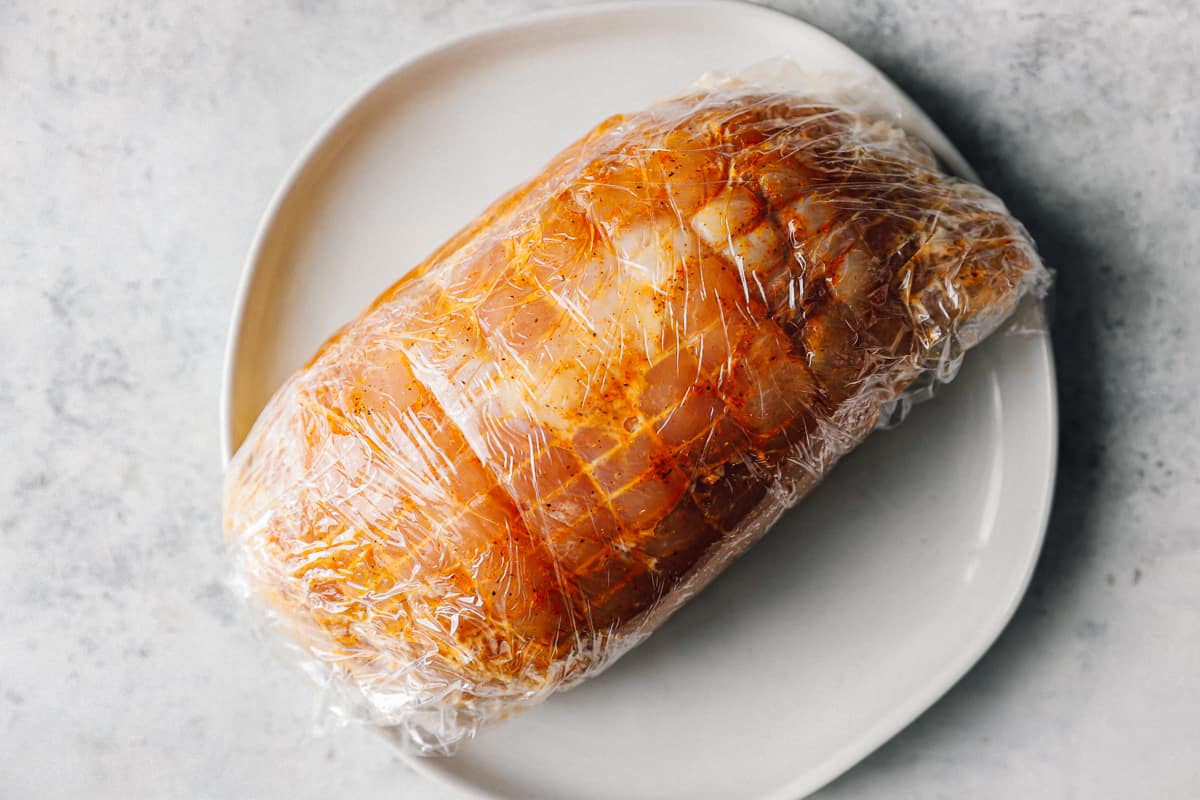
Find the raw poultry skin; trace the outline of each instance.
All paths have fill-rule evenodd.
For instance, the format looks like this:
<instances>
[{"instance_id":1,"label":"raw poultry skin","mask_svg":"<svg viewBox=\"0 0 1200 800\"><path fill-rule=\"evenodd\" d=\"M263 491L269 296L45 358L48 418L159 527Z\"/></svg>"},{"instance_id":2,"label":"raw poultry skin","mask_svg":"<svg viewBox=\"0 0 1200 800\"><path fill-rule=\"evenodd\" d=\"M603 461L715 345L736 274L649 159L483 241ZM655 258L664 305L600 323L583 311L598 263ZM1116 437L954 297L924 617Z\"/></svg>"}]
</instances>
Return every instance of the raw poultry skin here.
<instances>
[{"instance_id":1,"label":"raw poultry skin","mask_svg":"<svg viewBox=\"0 0 1200 800\"><path fill-rule=\"evenodd\" d=\"M759 536L874 428L883 407L924 371L944 369L1006 317L1043 272L1024 232L992 194L942 174L928 151L890 124L794 97L719 90L696 93L608 120L557 157L536 179L496 203L329 341L272 399L229 467L225 525L255 595L292 639L376 722L394 726L419 753L446 753L479 725L598 671L648 633Z\"/></svg>"}]
</instances>

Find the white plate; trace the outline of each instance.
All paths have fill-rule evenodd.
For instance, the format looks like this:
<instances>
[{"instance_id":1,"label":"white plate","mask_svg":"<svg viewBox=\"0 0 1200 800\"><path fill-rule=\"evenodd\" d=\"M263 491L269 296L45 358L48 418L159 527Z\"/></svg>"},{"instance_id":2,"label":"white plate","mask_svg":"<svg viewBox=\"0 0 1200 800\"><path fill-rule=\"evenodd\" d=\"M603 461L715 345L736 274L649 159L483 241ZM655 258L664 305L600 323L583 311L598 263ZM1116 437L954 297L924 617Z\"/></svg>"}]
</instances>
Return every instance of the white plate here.
<instances>
[{"instance_id":1,"label":"white plate","mask_svg":"<svg viewBox=\"0 0 1200 800\"><path fill-rule=\"evenodd\" d=\"M895 431L875 435L761 543L649 640L596 680L484 733L453 760L415 760L417 768L481 797L528 798L774 798L792 800L822 786L887 740L941 696L989 647L1010 617L1027 584L1041 544L1053 479L1057 420L1051 358L1046 335L997 336L968 357L960 378ZM225 454L239 443L272 392L326 337L503 191L533 174L556 152L605 116L678 91L707 70L738 70L767 56L788 55L807 66L876 75L871 66L831 38L800 21L758 7L736 4L642 3L580 9L521 20L454 41L396 68L352 103L324 130L290 174L267 213L246 267L230 338L222 413ZM969 167L923 114L902 97L908 128L931 143L946 163L969 175Z\"/></svg>"}]
</instances>

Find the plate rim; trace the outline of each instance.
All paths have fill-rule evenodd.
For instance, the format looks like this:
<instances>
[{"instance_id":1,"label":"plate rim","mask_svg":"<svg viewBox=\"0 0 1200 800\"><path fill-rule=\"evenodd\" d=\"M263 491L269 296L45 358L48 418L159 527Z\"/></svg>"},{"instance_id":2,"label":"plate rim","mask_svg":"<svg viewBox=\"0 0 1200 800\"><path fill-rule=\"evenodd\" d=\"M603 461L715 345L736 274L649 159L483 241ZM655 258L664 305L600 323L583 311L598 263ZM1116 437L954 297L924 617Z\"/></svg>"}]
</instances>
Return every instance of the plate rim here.
<instances>
[{"instance_id":1,"label":"plate rim","mask_svg":"<svg viewBox=\"0 0 1200 800\"><path fill-rule=\"evenodd\" d=\"M445 53L484 38L564 19L645 11L655 9L722 8L730 12L771 19L817 37L863 63L895 93L910 104L919 121L933 135L925 140L956 174L980 184L979 177L942 130L914 100L877 67L840 40L804 19L767 7L738 0L617 0L541 10L469 28L400 58L354 92L327 117L286 170L258 222L240 272L223 357L219 407L222 465L227 467L233 455L233 399L239 365L239 351L250 293L260 276L262 256L282 211L311 165L362 105L402 74ZM1048 325L1030 335L1037 337L1040 374L1038 378L1046 388L1045 418L1047 433L1037 527L1022 573L1011 596L969 642L927 685L926 691L910 694L819 766L759 796L757 800L798 800L824 787L881 747L933 706L973 668L1005 630L1027 592L1044 545L1057 477L1060 417L1055 364ZM444 759L423 758L399 751L407 764L420 774L479 800L495 800L505 795L490 792L448 768Z\"/></svg>"}]
</instances>

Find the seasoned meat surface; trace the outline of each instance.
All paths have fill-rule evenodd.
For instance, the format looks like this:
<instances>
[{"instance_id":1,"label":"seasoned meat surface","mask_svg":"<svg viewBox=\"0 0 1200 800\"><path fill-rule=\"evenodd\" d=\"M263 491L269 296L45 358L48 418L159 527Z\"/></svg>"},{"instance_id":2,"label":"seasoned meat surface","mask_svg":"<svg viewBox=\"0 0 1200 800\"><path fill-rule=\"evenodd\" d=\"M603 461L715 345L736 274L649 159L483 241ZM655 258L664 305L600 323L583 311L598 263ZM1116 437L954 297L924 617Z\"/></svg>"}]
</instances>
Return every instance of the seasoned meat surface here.
<instances>
[{"instance_id":1,"label":"seasoned meat surface","mask_svg":"<svg viewBox=\"0 0 1200 800\"><path fill-rule=\"evenodd\" d=\"M803 98L726 89L702 91L608 120L557 157L533 181L500 200L331 339L273 398L229 467L225 522L255 594L293 639L353 693L376 721L398 726L419 750L444 753L482 722L592 674L641 638L760 535L874 428L883 407L924 371L944 369L1003 320L1043 271L1023 230L986 190L943 175L927 150L892 125Z\"/></svg>"}]
</instances>

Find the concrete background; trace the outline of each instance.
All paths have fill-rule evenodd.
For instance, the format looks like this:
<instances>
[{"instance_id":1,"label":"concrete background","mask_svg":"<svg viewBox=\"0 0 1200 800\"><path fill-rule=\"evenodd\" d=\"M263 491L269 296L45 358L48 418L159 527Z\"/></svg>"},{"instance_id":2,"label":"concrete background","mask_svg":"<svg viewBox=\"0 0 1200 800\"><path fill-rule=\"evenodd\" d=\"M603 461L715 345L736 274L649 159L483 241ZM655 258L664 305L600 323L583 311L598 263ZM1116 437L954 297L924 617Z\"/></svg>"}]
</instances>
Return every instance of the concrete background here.
<instances>
[{"instance_id":1,"label":"concrete background","mask_svg":"<svg viewBox=\"0 0 1200 800\"><path fill-rule=\"evenodd\" d=\"M253 637L221 580L217 406L224 336L242 261L260 214L288 165L326 117L364 83L413 50L465 28L556 4L530 0L388 3L101 2L68 4L0 0L0 616L0 797L316 798L362 796L434 800L456 796L416 775L379 741L361 730L315 735L309 690ZM1061 472L1046 551L1016 620L973 672L909 729L819 795L823 798L1179 798L1200 796L1200 440L1195 398L1200 372L1200 13L1190 2L781 2L771 4L819 25L877 63L922 104L1030 229L1059 277L1054 330L1062 406Z\"/></svg>"}]
</instances>

